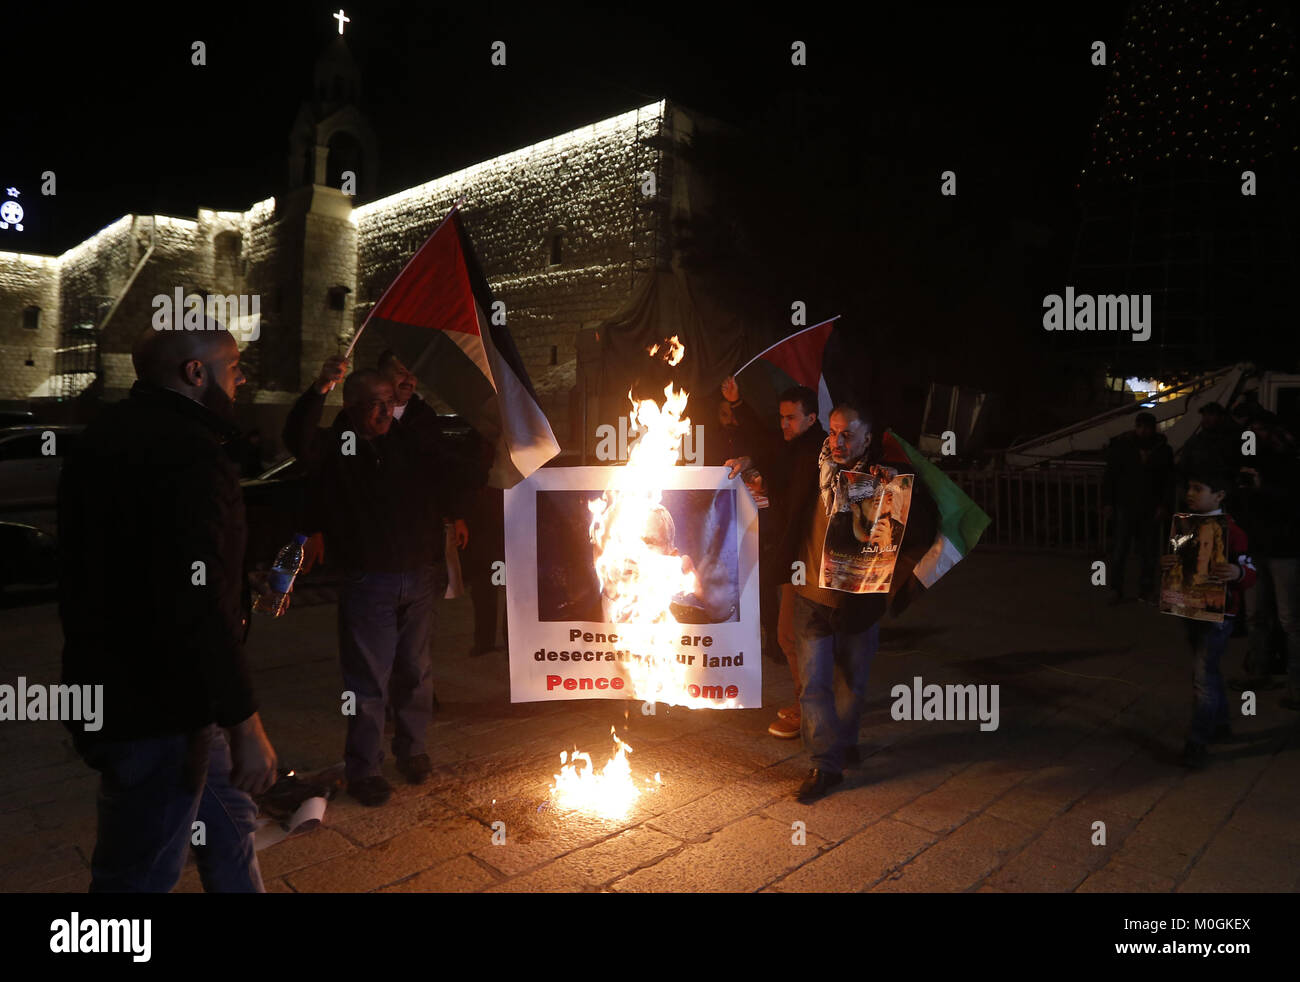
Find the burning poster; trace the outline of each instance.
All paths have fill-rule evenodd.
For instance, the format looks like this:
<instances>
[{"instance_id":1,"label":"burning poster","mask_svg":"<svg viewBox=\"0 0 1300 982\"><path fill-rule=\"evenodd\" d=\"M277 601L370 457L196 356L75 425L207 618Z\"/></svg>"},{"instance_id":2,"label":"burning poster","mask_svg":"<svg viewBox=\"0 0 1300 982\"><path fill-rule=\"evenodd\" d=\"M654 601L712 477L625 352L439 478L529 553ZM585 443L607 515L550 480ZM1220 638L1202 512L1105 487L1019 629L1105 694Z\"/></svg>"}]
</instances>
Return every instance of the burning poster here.
<instances>
[{"instance_id":1,"label":"burning poster","mask_svg":"<svg viewBox=\"0 0 1300 982\"><path fill-rule=\"evenodd\" d=\"M848 471L840 474L845 482L842 509L830 517L824 541L819 586L850 593L886 593L890 591L895 563L900 550L910 507L914 475L898 473L890 468L876 467L866 472Z\"/></svg>"},{"instance_id":2,"label":"burning poster","mask_svg":"<svg viewBox=\"0 0 1300 982\"><path fill-rule=\"evenodd\" d=\"M612 698L711 708L754 708L761 705L757 511L744 487L728 478L726 467L665 467L648 488L624 467L544 468L505 493L506 567L512 702Z\"/></svg>"},{"instance_id":3,"label":"burning poster","mask_svg":"<svg viewBox=\"0 0 1300 982\"><path fill-rule=\"evenodd\" d=\"M1213 579L1211 571L1216 564L1227 562L1227 517L1223 515L1201 515L1181 513L1173 515L1169 542L1170 552L1178 558L1177 562L1163 571L1161 584L1160 611L1188 618L1219 623L1223 622L1226 600L1226 583Z\"/></svg>"}]
</instances>

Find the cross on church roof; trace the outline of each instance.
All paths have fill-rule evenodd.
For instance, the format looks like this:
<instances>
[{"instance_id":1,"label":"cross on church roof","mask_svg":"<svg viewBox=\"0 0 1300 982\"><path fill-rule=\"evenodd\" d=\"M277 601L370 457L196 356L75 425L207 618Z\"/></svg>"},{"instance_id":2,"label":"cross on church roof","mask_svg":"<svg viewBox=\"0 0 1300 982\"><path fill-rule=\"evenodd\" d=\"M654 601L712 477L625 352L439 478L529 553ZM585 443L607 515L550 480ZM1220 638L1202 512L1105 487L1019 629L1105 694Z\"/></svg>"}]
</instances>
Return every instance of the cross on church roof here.
<instances>
[{"instance_id":1,"label":"cross on church roof","mask_svg":"<svg viewBox=\"0 0 1300 982\"><path fill-rule=\"evenodd\" d=\"M341 36L344 32L344 24L350 22L350 18L346 17L342 8L340 10L331 16L339 22L338 29Z\"/></svg>"}]
</instances>

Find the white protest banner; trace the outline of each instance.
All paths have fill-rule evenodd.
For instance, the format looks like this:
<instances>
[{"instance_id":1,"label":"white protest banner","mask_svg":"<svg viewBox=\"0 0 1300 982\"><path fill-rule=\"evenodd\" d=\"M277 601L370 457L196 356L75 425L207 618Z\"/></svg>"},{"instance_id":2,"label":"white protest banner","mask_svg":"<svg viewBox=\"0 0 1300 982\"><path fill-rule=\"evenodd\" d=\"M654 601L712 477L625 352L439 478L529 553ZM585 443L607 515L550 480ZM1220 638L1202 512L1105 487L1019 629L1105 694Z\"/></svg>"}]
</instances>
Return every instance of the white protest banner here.
<instances>
[{"instance_id":1,"label":"white protest banner","mask_svg":"<svg viewBox=\"0 0 1300 982\"><path fill-rule=\"evenodd\" d=\"M505 492L506 583L512 702L576 699L632 699L701 708L760 708L761 676L757 509L742 483L728 479L726 467L667 467L659 481L663 493L645 507L638 535L653 555L641 555L642 574L649 559L664 564L671 574L662 581L690 585L664 594L668 612L653 619L626 609L627 592L600 581L591 533L592 503L601 501L616 467L543 468ZM620 561L635 576L638 560Z\"/></svg>"}]
</instances>

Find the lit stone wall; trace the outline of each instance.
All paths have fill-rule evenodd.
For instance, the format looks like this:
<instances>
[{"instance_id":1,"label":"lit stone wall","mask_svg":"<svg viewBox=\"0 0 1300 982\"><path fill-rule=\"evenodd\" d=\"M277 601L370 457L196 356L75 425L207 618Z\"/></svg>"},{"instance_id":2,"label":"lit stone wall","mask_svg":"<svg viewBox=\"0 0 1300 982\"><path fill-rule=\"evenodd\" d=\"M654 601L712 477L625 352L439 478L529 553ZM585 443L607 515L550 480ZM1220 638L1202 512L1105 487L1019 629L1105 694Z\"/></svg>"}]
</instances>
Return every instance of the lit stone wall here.
<instances>
[{"instance_id":1,"label":"lit stone wall","mask_svg":"<svg viewBox=\"0 0 1300 982\"><path fill-rule=\"evenodd\" d=\"M106 399L120 398L134 381L129 354L135 337L152 322L155 295L197 291L260 296L261 336L242 353L249 382L241 401L280 404L302 390L326 356L338 352L388 284L460 196L464 219L496 299L504 301L511 333L562 445L573 446L569 408L576 377L576 334L623 308L639 276L652 268L664 240L662 212L649 206L641 185L650 170L671 183L660 161L666 105L658 102L490 160L353 210L334 188L300 188L281 202L269 198L242 212L199 211L197 219L127 215L56 259L0 252L0 399L26 399L57 370L56 351L66 328L88 322L102 326L97 337ZM367 333L356 351L357 364L372 364L385 342ZM21 311L33 303L42 309L40 330L23 331ZM330 306L330 289L348 287L342 311ZM560 261L552 262L555 236L559 237ZM114 299L118 307L106 324L102 320ZM152 244L150 259L135 272Z\"/></svg>"},{"instance_id":2,"label":"lit stone wall","mask_svg":"<svg viewBox=\"0 0 1300 982\"><path fill-rule=\"evenodd\" d=\"M58 263L56 257L0 252L0 400L25 400L48 379L54 369L54 349L58 334L59 312L58 287ZM40 309L39 324L36 330L25 329L23 311L32 305Z\"/></svg>"},{"instance_id":3,"label":"lit stone wall","mask_svg":"<svg viewBox=\"0 0 1300 982\"><path fill-rule=\"evenodd\" d=\"M664 103L656 103L485 162L356 209L353 215L358 227L358 322L459 197L464 197L463 219L496 300L506 303L507 323L560 443L570 445L569 402L576 375L577 332L619 311L631 296L636 273L653 263L657 220L641 190L644 172L657 170L658 151L651 145L663 126ZM357 350L358 363L371 361L383 347L382 338L364 336ZM552 264L552 238L560 235L560 263Z\"/></svg>"}]
</instances>

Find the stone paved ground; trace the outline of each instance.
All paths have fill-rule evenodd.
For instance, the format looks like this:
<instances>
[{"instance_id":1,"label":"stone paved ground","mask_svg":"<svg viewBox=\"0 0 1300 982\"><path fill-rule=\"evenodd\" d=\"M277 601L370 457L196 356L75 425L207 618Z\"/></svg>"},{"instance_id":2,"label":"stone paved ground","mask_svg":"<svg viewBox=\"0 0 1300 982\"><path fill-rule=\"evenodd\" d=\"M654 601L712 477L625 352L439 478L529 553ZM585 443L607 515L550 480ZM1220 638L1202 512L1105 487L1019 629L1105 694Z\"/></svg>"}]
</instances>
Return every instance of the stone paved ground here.
<instances>
[{"instance_id":1,"label":"stone paved ground","mask_svg":"<svg viewBox=\"0 0 1300 982\"><path fill-rule=\"evenodd\" d=\"M1239 742L1215 749L1208 769L1188 775L1175 764L1190 703L1190 670L1175 620L1133 603L1112 609L1088 582L1085 561L984 551L964 562L912 611L886 625L862 732L862 764L836 793L809 807L791 796L808 765L797 741L779 741L765 734L772 709L727 712L668 710L647 718L623 701L510 705L505 655L468 658L468 601L447 601L434 657L441 710L433 723L434 779L419 789L400 784L388 807L367 810L344 796L330 804L324 827L261 852L267 888L274 891L826 891L1141 892L1296 891L1300 883L1300 729L1273 692L1260 694L1258 715L1235 720ZM0 891L84 891L94 834L94 775L76 759L56 723L0 722ZM337 763L343 744L332 605L301 608L258 629L251 647L265 723L283 762L304 772ZM543 808L561 749L608 750L611 724L632 744L635 775L661 773L664 783L621 822L611 822ZM890 687L915 675L934 683L999 683L1000 727L983 733L974 722L898 722L890 716ZM54 606L49 603L0 610L0 682L57 680L59 635ZM764 699L770 708L790 702L791 682L784 670L765 662ZM505 822L506 845L493 845L491 825ZM1095 822L1105 822L1106 844L1092 845ZM177 889L200 889L192 866ZM1230 674L1240 666L1239 640L1229 657Z\"/></svg>"}]
</instances>

